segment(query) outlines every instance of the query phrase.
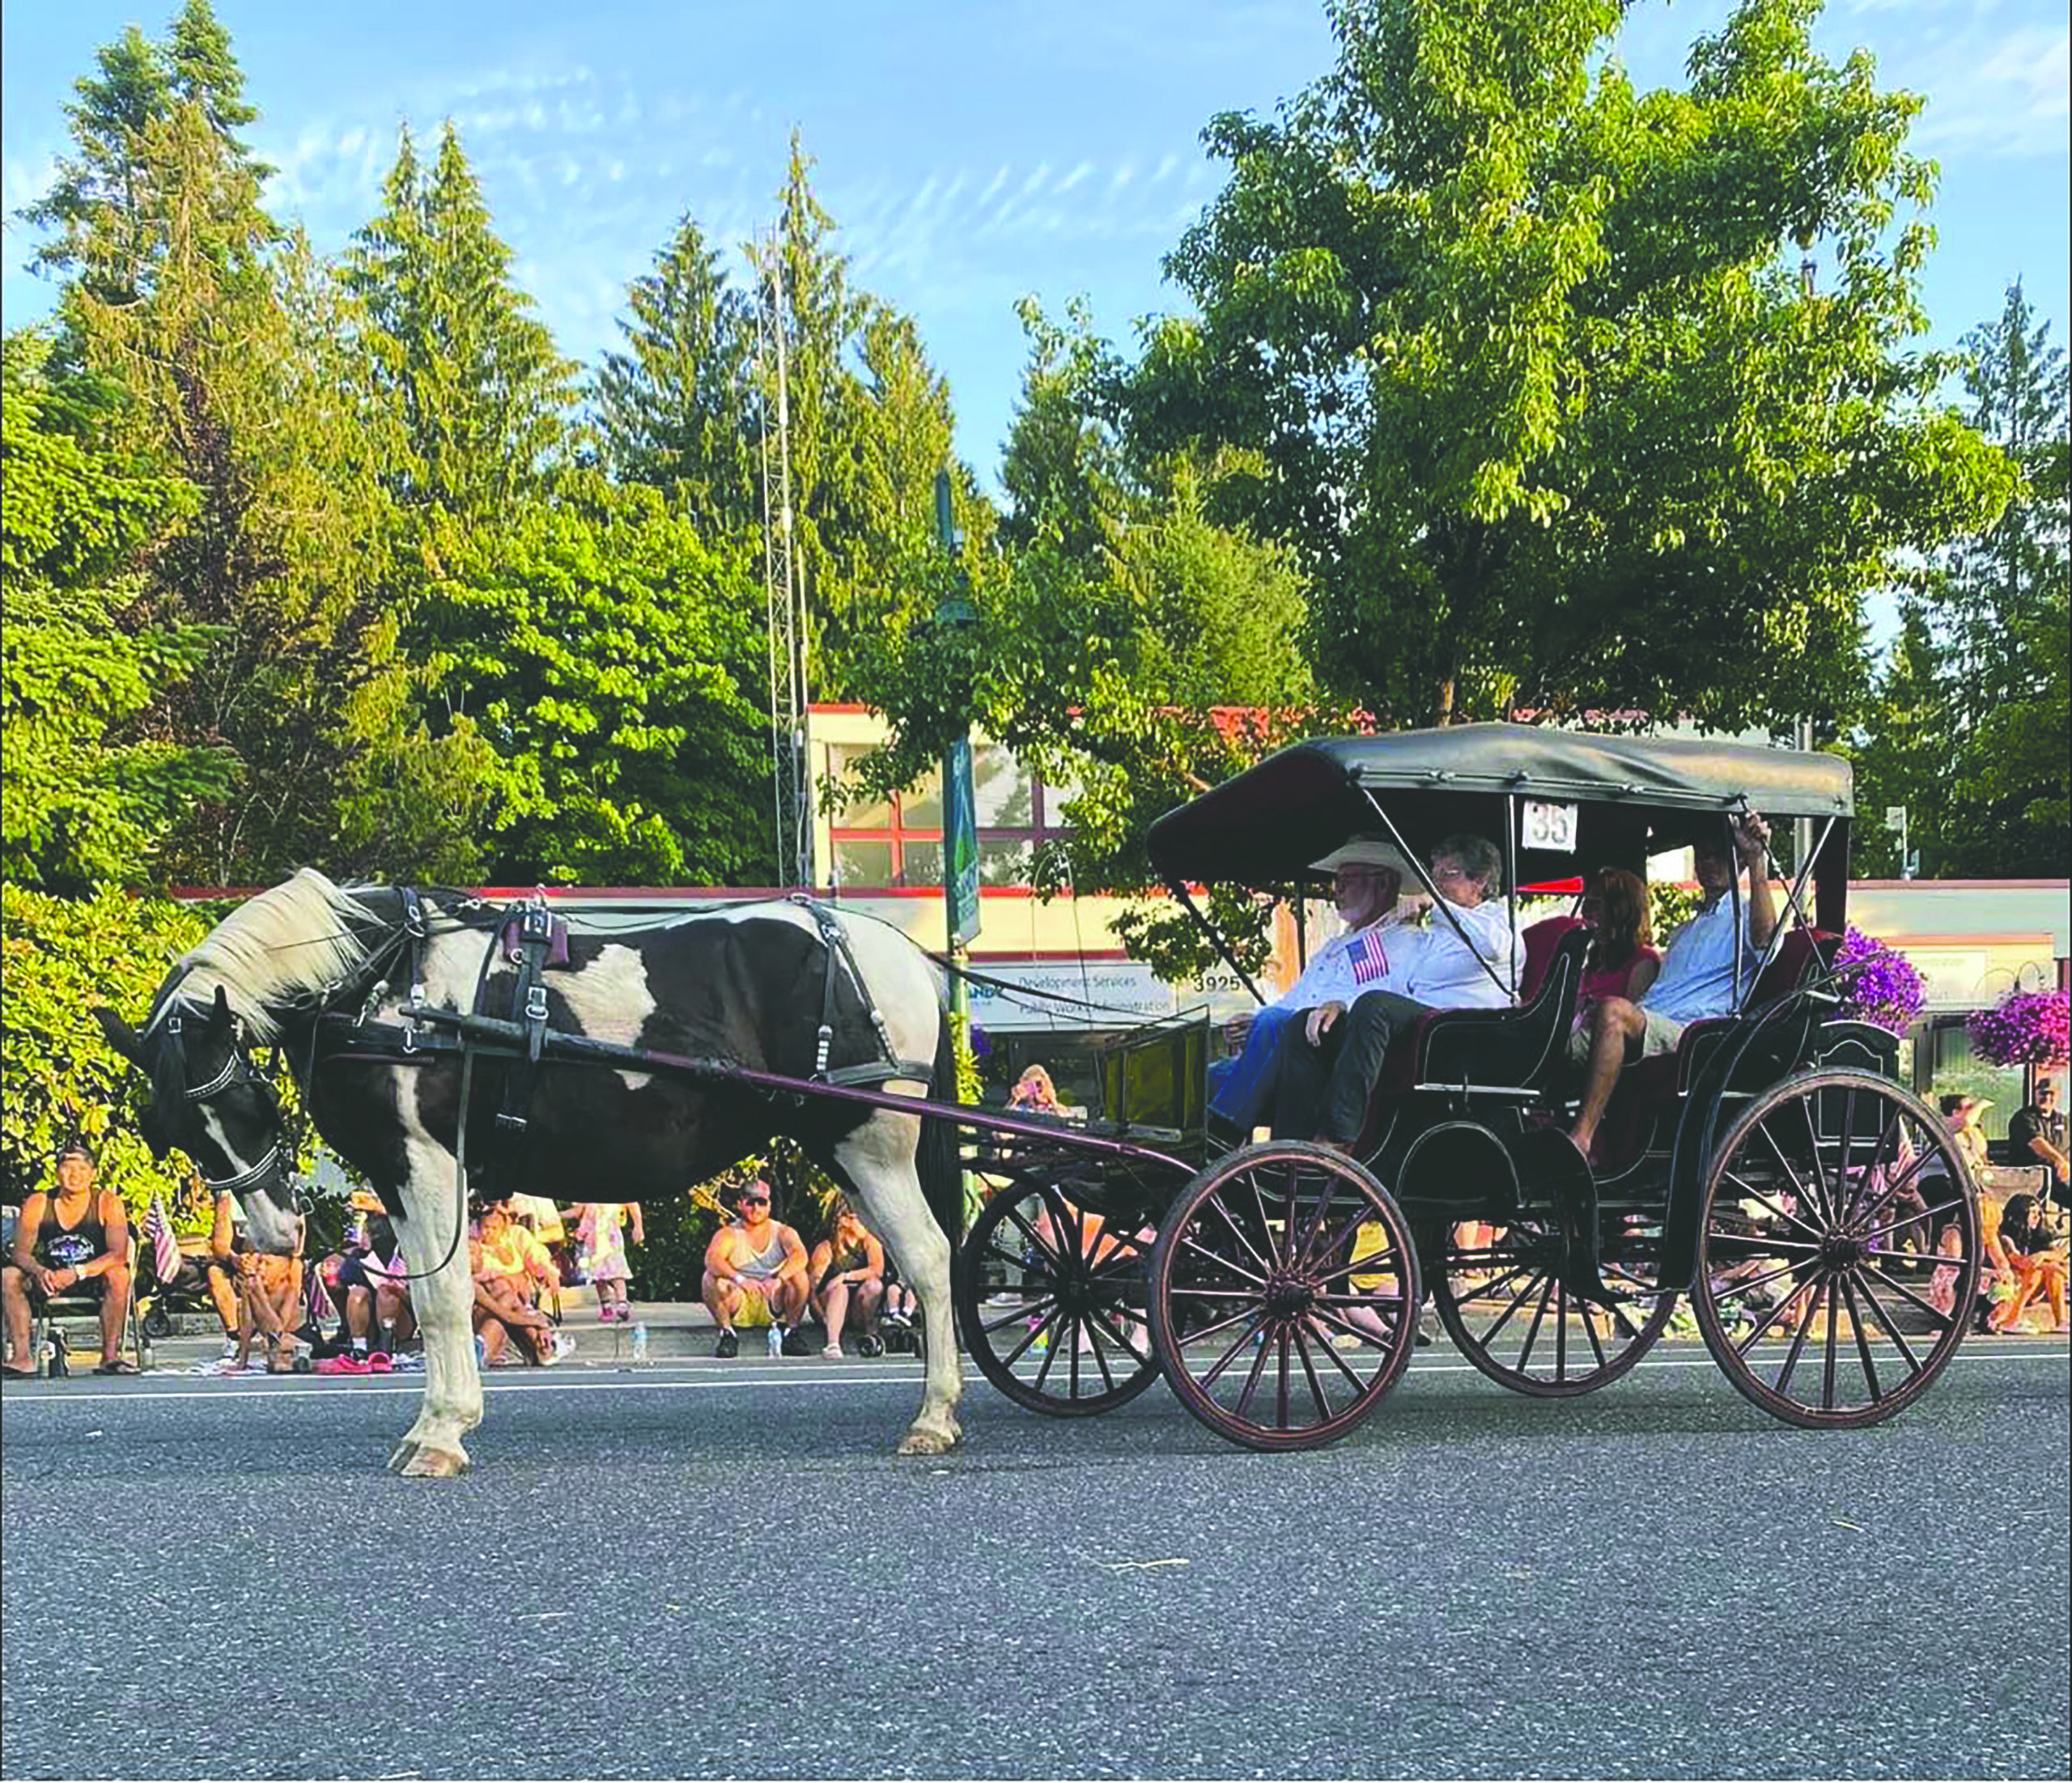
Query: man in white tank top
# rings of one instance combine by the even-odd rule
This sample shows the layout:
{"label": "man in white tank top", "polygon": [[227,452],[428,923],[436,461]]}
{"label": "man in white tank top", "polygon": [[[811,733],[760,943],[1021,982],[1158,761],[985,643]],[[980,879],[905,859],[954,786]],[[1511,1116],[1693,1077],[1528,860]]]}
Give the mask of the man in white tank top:
{"label": "man in white tank top", "polygon": [[729,1358],[739,1353],[736,1326],[745,1328],[775,1327],[786,1333],[801,1318],[809,1293],[808,1256],[797,1231],[771,1217],[771,1188],[767,1181],[758,1178],[741,1194],[739,1221],[720,1227],[707,1248],[701,1296],[720,1329],[715,1355]]}

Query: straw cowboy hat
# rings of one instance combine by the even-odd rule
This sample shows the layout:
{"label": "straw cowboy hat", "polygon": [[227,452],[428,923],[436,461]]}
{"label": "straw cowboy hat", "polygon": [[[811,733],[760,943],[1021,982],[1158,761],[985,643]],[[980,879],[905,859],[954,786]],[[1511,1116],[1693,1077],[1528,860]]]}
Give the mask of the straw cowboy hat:
{"label": "straw cowboy hat", "polygon": [[1415,879],[1399,851],[1391,842],[1371,836],[1355,836],[1323,858],[1311,864],[1312,871],[1331,874],[1343,867],[1363,866],[1392,871],[1403,883]]}

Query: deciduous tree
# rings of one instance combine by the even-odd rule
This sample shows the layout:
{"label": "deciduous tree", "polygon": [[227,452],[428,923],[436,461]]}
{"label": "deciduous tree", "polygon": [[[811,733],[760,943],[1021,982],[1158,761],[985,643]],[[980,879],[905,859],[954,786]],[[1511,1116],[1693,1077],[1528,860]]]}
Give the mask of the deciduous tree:
{"label": "deciduous tree", "polygon": [[1904,146],[1917,100],[1879,90],[1866,56],[1830,63],[1810,42],[1814,0],[1746,0],[1693,47],[1684,89],[1639,91],[1616,58],[1622,0],[1340,0],[1336,66],[1273,119],[1222,115],[1204,133],[1230,179],[1166,263],[1200,312],[1157,329],[1135,382],[1131,418],[1142,439],[1229,441],[1259,452],[1263,474],[1229,492],[1311,571],[1311,650],[1319,674],[1391,723],[1633,708],[1730,728],[1834,712],[1859,686],[1861,603],[1904,558],[1987,523],[2010,487],[2003,460],[1934,397],[1947,363],[1917,346],[1932,170]]}

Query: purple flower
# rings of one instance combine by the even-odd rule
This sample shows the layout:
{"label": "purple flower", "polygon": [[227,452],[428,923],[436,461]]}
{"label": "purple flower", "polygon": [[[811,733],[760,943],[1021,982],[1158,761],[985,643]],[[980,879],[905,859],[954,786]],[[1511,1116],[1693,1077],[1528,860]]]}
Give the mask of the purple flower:
{"label": "purple flower", "polygon": [[2072,1010],[2064,993],[2016,991],[2006,997],[1996,1008],[1974,1012],[1968,1024],[1975,1055],[1993,1063],[2005,1066],[2036,1065],[2054,1068],[2064,1067],[2071,1054]]}
{"label": "purple flower", "polygon": [[1836,963],[1845,984],[1844,1008],[1849,1015],[1898,1034],[1904,1034],[1919,1013],[1924,1000],[1924,987],[1919,972],[1904,955],[1852,925],[1848,928]]}

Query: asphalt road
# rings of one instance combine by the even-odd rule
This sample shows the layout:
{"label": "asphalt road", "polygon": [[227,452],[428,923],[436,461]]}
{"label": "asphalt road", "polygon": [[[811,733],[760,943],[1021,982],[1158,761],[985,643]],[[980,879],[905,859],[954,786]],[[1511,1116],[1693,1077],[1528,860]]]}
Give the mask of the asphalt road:
{"label": "asphalt road", "polygon": [[6,1389],[0,1458],[0,1772],[9,1777],[2061,1777],[2068,1773],[2068,1416],[2072,1371],[2062,1340],[1971,1344],[1923,1402],[1869,1432],[1807,1433],[1775,1423],[1736,1396],[1696,1346],[1669,1346],[1603,1395],[1564,1404],[1516,1399],[1437,1348],[1360,1432],[1331,1450],[1276,1458],[1234,1450],[1195,1424],[1162,1387],[1102,1419],[1058,1422],[1016,1410],[974,1382],[964,1448],[941,1461],[898,1461],[890,1452],[918,1391],[911,1364],[739,1363],[499,1378],[464,1480],[405,1483],[380,1469],[418,1390],[414,1380],[73,1382]]}

